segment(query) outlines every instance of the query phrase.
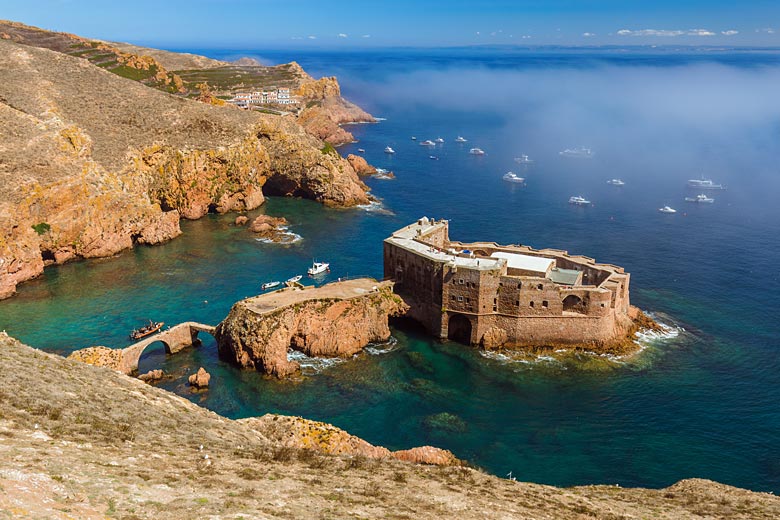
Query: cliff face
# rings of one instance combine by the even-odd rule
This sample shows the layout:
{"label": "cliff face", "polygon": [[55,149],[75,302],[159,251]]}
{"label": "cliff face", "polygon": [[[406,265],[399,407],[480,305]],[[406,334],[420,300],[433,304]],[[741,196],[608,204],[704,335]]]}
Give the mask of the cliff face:
{"label": "cliff face", "polygon": [[273,193],[308,197],[336,207],[368,203],[367,189],[347,161],[334,153],[322,153],[325,144],[305,132],[293,119],[204,104],[174,96],[106,71],[84,59],[0,38],[0,173],[0,298],[12,295],[17,284],[40,274],[45,265],[62,263],[73,259],[111,256],[136,244],[157,244],[180,235],[179,218],[198,218],[207,213],[252,209],[263,203],[263,185],[270,179]]}
{"label": "cliff face", "polygon": [[[596,486],[558,488],[496,478],[471,468],[412,465],[392,458],[373,459],[350,452],[328,451],[327,447],[350,446],[352,436],[332,426],[296,418],[229,420],[170,393],[109,370],[86,365],[27,347],[0,333],[0,517],[62,519],[87,518],[190,519],[195,518],[308,518],[320,516],[377,518],[404,515],[418,519],[561,518],[747,519],[780,517],[780,498],[766,493],[757,493],[695,478],[659,490]],[[305,438],[327,449],[300,448],[286,438]]]}
{"label": "cliff face", "polygon": [[359,352],[371,342],[387,340],[390,336],[387,317],[402,314],[406,305],[392,292],[392,283],[365,279],[330,284],[318,289],[290,289],[241,301],[235,304],[226,319],[217,327],[216,334],[220,356],[243,367],[251,368],[279,377],[285,377],[296,373],[300,368],[298,363],[288,361],[287,354],[289,348],[294,348],[310,356],[349,357]]}
{"label": "cliff face", "polygon": [[296,95],[302,96],[304,103],[304,108],[299,116],[299,121],[306,129],[310,133],[318,138],[335,145],[350,143],[354,140],[354,136],[339,125],[347,123],[370,122],[377,122],[372,116],[360,108],[341,97],[340,87],[335,77],[326,77],[321,79],[303,82],[297,90]]}

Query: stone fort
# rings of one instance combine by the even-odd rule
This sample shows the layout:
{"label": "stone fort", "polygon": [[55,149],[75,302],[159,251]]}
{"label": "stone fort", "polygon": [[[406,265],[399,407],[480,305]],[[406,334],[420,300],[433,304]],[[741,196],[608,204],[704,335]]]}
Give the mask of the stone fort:
{"label": "stone fort", "polygon": [[423,218],[397,231],[384,241],[384,276],[395,280],[395,290],[410,306],[407,315],[422,324],[432,335],[486,348],[521,346],[551,346],[573,344],[598,346],[621,340],[631,333],[633,308],[629,304],[629,274],[616,265],[596,263],[594,259],[552,249],[536,249],[519,245],[501,245],[486,242],[464,243],[449,240],[448,221]]}

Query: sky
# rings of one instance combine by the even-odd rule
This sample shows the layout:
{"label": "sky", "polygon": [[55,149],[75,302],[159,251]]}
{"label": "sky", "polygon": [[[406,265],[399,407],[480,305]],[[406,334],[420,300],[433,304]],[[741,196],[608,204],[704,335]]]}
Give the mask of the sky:
{"label": "sky", "polygon": [[391,0],[237,0],[139,1],[87,0],[0,0],[0,17],[48,29],[75,33],[87,37],[175,48],[316,48],[408,46],[434,47],[470,45],[704,45],[727,46],[780,46],[780,0]]}

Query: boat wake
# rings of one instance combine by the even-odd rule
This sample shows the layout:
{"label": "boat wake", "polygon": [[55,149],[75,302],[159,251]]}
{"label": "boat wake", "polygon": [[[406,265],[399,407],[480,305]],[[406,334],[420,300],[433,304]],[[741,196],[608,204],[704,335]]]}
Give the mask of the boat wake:
{"label": "boat wake", "polygon": [[372,178],[380,180],[392,180],[396,177],[388,170],[381,168],[376,168],[376,173],[371,176]]}

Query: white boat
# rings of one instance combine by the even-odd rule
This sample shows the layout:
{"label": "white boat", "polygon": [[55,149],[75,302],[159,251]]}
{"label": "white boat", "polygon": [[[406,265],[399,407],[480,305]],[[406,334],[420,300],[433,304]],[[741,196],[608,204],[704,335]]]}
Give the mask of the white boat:
{"label": "white boat", "polygon": [[691,198],[692,197],[686,197],[685,200],[686,202],[701,203],[713,203],[715,199],[707,197],[705,194],[700,194],[695,197]]}
{"label": "white boat", "polygon": [[296,275],[286,280],[286,283],[291,284],[299,282],[302,278],[302,275]]}
{"label": "white boat", "polygon": [[358,151],[360,153],[365,153],[365,149],[359,148]]}
{"label": "white boat", "polygon": [[431,155],[431,156],[428,157],[432,160],[439,160],[439,157]]}
{"label": "white boat", "polygon": [[435,146],[435,144],[433,141],[429,140],[425,140],[421,142],[420,141],[420,146]]}
{"label": "white boat", "polygon": [[271,282],[267,282],[262,284],[261,287],[262,290],[265,290],[279,286],[281,282],[277,281],[273,281]]}
{"label": "white boat", "polygon": [[515,162],[519,164],[530,164],[534,162],[532,159],[530,159],[528,155],[522,154],[521,156],[514,159]]}
{"label": "white boat", "polygon": [[569,200],[569,204],[577,205],[579,206],[583,206],[590,205],[591,201],[588,200],[581,196],[571,196]]}
{"label": "white boat", "polygon": [[321,262],[313,262],[312,266],[307,270],[308,276],[312,276],[323,273],[329,271],[329,263]]}
{"label": "white boat", "polygon": [[558,153],[562,156],[573,158],[593,158],[593,153],[591,149],[583,147],[579,147],[572,149],[566,149]]}
{"label": "white boat", "polygon": [[508,172],[502,177],[504,181],[515,183],[524,183],[525,178],[519,176],[514,173],[510,171],[511,172]]}
{"label": "white boat", "polygon": [[388,154],[393,154],[396,152],[390,146],[386,146],[388,147],[385,147],[384,152]]}
{"label": "white boat", "polygon": [[411,139],[412,140],[417,140],[416,136],[412,136]]}
{"label": "white boat", "polygon": [[691,179],[687,181],[687,186],[693,188],[708,190],[720,190],[725,189],[722,184],[716,184],[710,179],[704,179],[703,177],[700,179]]}
{"label": "white boat", "polygon": [[677,212],[678,211],[674,209],[667,205],[659,209],[658,211],[664,213],[672,214]]}
{"label": "white boat", "polygon": [[440,138],[436,138],[435,141],[437,143],[443,143],[445,142],[443,138],[439,137]]}
{"label": "white boat", "polygon": [[485,152],[481,149],[476,147],[470,149],[469,153],[473,155],[485,155]]}
{"label": "white boat", "polygon": [[455,142],[462,143],[468,142],[466,141],[468,140],[462,137],[462,136],[458,136],[455,140]]}
{"label": "white boat", "polygon": [[620,179],[610,179],[612,180],[608,180],[607,183],[608,184],[616,186],[624,186],[625,184],[625,182]]}

